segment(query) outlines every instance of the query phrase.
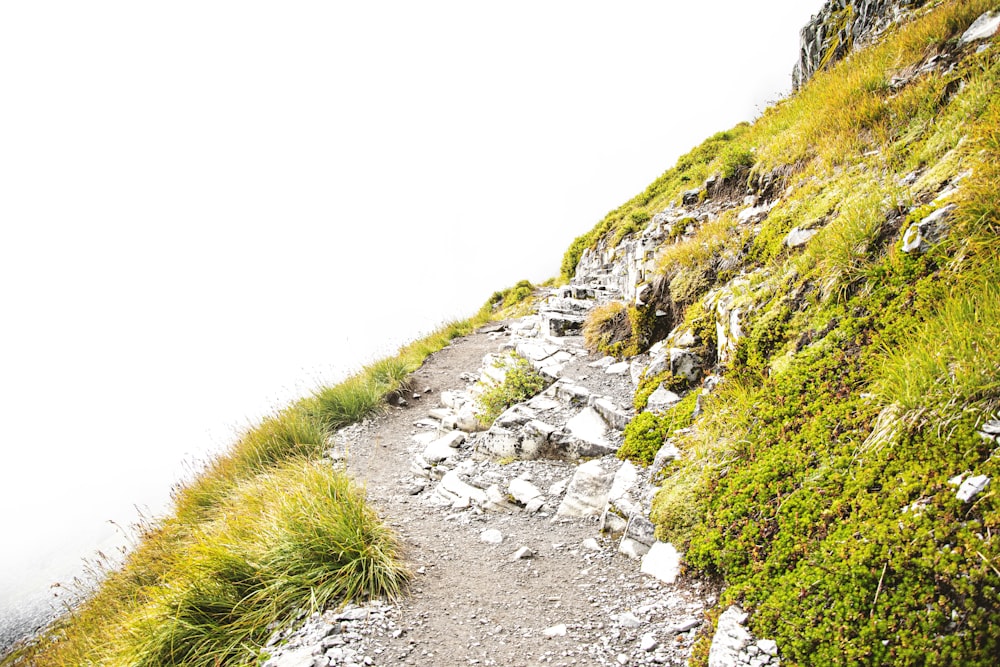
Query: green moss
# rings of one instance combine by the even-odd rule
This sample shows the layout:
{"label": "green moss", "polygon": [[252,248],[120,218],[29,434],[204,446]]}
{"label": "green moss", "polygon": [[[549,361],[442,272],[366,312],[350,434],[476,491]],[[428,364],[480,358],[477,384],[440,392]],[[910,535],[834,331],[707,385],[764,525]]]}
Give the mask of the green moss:
{"label": "green moss", "polygon": [[661,415],[656,415],[649,412],[640,412],[626,427],[624,433],[624,441],[617,454],[619,458],[633,461],[642,465],[652,464],[655,455],[666,439],[676,431],[690,426],[693,420],[693,415],[699,391],[691,391],[682,400]]}

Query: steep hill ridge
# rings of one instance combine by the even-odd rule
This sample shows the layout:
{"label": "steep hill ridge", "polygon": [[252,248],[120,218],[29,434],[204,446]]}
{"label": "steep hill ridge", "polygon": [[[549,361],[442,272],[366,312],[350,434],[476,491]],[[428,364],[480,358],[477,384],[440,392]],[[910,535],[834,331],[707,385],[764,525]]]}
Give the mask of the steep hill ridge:
{"label": "steep hill ridge", "polygon": [[[831,0],[804,30],[796,93],[754,121],[714,135],[571,245],[562,261],[563,286],[535,290],[525,283],[495,295],[474,321],[454,325],[264,421],[176,498],[176,516],[148,529],[143,542],[86,606],[4,664],[257,664],[278,667],[403,664],[947,665],[993,665],[1000,652],[1000,512],[995,487],[1000,471],[1000,210],[998,0]],[[368,509],[344,471],[359,483],[400,540]]]}
{"label": "steep hill ridge", "polygon": [[651,514],[659,537],[679,546],[689,567],[727,582],[718,614],[734,603],[744,606],[752,630],[777,640],[785,664],[992,664],[1000,651],[1000,553],[995,493],[1000,397],[997,172],[998,127],[996,30],[1000,20],[997,2],[829,2],[804,31],[799,93],[767,110],[759,120],[712,137],[569,248],[562,267],[572,286],[619,299],[593,313],[585,326],[592,347],[624,357],[653,348],[652,358],[636,357],[637,411],[619,455],[650,464],[664,447],[680,453],[663,471]]}

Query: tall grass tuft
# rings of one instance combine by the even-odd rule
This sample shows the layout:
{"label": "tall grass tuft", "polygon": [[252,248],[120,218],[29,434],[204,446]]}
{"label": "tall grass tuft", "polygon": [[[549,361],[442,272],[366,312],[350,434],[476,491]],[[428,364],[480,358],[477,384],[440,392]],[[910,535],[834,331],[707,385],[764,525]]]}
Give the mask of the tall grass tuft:
{"label": "tall grass tuft", "polygon": [[866,186],[861,192],[849,194],[840,205],[838,215],[822,229],[810,243],[797,263],[797,269],[805,274],[811,266],[819,278],[824,297],[836,296],[844,301],[852,288],[866,277],[866,271],[874,258],[878,240],[892,210],[897,209],[898,205],[886,191],[886,187],[878,184]]}
{"label": "tall grass tuft", "polygon": [[387,394],[406,386],[407,378],[429,355],[490,320],[494,313],[489,304],[470,320],[452,322],[401,349],[395,357],[375,362],[339,385],[322,388],[248,429],[224,454],[212,460],[196,477],[174,491],[174,515],[140,527],[138,540],[119,569],[103,569],[79,585],[87,600],[55,623],[35,641],[1,662],[3,666],[62,667],[66,665],[136,666],[145,665],[253,665],[273,628],[289,623],[301,612],[336,606],[348,600],[372,596],[393,597],[399,594],[408,576],[400,561],[399,545],[364,502],[363,494],[341,473],[320,462],[330,431],[378,412]]}
{"label": "tall grass tuft", "polygon": [[888,354],[880,371],[876,385],[879,395],[885,404],[898,403],[914,418],[928,409],[940,413],[953,406],[967,406],[1000,400],[1000,291],[994,271],[993,280],[974,281],[955,290],[941,305],[937,312],[915,331],[904,346]]}
{"label": "tall grass tuft", "polygon": [[264,474],[241,483],[216,510],[211,520],[195,533],[190,544],[174,560],[167,585],[157,587],[148,600],[128,620],[119,654],[124,663],[138,666],[252,664],[274,627],[289,624],[300,611],[310,612],[362,597],[397,597],[408,574],[398,563],[398,544],[345,475],[324,464],[296,458]]}
{"label": "tall grass tuft", "polygon": [[226,454],[215,459],[191,483],[175,491],[174,502],[177,516],[183,521],[198,522],[205,511],[217,504],[233,486],[241,480],[254,475],[290,457],[310,457],[320,455],[324,450],[326,435],[321,423],[305,410],[293,406],[263,420],[255,427],[249,429],[230,449]]}

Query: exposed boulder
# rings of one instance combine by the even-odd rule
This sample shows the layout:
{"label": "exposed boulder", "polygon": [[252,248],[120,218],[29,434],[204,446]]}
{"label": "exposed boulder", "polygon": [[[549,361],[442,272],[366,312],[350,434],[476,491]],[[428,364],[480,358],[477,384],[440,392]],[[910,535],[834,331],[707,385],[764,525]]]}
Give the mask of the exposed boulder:
{"label": "exposed boulder", "polygon": [[804,229],[799,227],[795,227],[788,233],[783,242],[786,247],[791,248],[797,248],[805,245],[820,231],[816,229]]}
{"label": "exposed boulder", "polygon": [[965,479],[962,483],[956,495],[957,499],[963,502],[968,502],[978,495],[987,487],[990,482],[990,478],[984,475],[979,475]]}
{"label": "exposed boulder", "polygon": [[701,377],[704,364],[701,358],[697,355],[689,351],[678,348],[672,348],[669,350],[670,366],[671,373],[675,376],[683,377],[693,382],[697,382]]}
{"label": "exposed boulder", "polygon": [[959,48],[978,40],[987,39],[995,35],[1000,27],[1000,11],[987,12],[980,16],[963,34],[958,43]]}
{"label": "exposed boulder", "polygon": [[674,584],[680,572],[681,555],[672,544],[656,541],[642,559],[641,571],[654,577],[666,583]]}
{"label": "exposed boulder", "polygon": [[681,400],[681,396],[667,389],[661,384],[648,398],[645,411],[657,413],[662,412],[677,404]]}
{"label": "exposed boulder", "polygon": [[571,480],[565,496],[559,506],[556,516],[566,518],[575,518],[598,517],[604,512],[614,478],[614,472],[605,470],[600,461],[595,459],[582,464],[578,466]]}

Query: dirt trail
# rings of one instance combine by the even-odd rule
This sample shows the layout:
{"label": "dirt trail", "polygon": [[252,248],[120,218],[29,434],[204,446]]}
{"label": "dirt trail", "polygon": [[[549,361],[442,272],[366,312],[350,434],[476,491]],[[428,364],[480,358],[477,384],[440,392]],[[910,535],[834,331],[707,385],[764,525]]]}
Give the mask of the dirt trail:
{"label": "dirt trail", "polygon": [[[451,508],[432,501],[430,481],[423,489],[410,470],[418,421],[437,404],[442,391],[466,388],[487,353],[499,351],[502,335],[479,332],[456,341],[431,357],[413,377],[413,386],[422,396],[367,423],[350,428],[342,434],[350,474],[367,488],[368,498],[404,542],[406,560],[415,573],[408,597],[381,613],[379,627],[357,629],[364,637],[357,659],[365,664],[530,666],[535,665],[685,664],[695,632],[715,592],[682,578],[677,584],[665,584],[640,572],[638,562],[616,552],[616,543],[600,537],[595,519],[552,522],[557,500],[533,515],[515,506],[497,511],[484,511],[476,507]],[[555,461],[518,461],[504,465],[498,476],[526,475],[541,489],[572,476],[575,464]],[[499,529],[503,539],[498,545],[485,542],[480,537],[485,529]],[[526,546],[534,557],[517,559],[514,553]],[[627,376],[615,381],[629,383]]]}

